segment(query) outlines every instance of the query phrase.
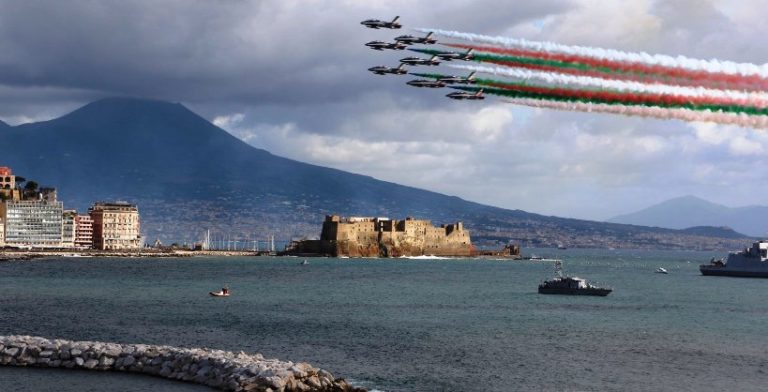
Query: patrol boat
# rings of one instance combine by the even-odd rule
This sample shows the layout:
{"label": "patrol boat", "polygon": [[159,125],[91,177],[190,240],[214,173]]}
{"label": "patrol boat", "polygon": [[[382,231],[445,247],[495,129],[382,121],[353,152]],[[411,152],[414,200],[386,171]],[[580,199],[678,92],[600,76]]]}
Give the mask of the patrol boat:
{"label": "patrol boat", "polygon": [[605,296],[612,292],[612,288],[602,288],[590,284],[584,279],[576,277],[564,276],[562,272],[562,262],[558,259],[555,263],[555,278],[542,282],[538,287],[539,294],[553,294],[576,295]]}
{"label": "patrol boat", "polygon": [[702,264],[699,268],[701,273],[706,276],[723,276],[768,278],[768,240],[763,240],[753,243],[752,248],[745,248],[744,250],[730,253],[725,262],[721,259],[712,259],[709,264]]}

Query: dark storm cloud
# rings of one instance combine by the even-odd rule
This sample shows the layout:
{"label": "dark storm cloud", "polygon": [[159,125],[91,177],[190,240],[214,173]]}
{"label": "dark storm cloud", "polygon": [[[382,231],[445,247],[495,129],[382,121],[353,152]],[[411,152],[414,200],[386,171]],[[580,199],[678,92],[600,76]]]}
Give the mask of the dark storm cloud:
{"label": "dark storm cloud", "polygon": [[129,95],[181,101],[295,105],[354,100],[370,86],[401,94],[401,85],[390,83],[372,83],[366,68],[377,63],[395,64],[402,53],[374,53],[361,45],[368,40],[389,38],[399,32],[366,30],[357,23],[365,17],[386,17],[399,12],[408,26],[435,25],[485,30],[490,26],[505,26],[563,8],[550,0],[528,7],[489,7],[493,2],[462,4],[403,3],[401,9],[372,5],[326,1],[81,1],[10,1],[0,1],[0,85],[27,86],[90,90],[96,95]]}

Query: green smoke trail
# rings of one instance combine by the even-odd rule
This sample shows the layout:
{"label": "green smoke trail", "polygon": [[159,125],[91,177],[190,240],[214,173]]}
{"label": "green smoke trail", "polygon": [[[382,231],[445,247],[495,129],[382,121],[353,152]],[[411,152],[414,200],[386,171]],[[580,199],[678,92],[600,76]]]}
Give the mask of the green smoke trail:
{"label": "green smoke trail", "polygon": [[584,97],[566,97],[550,94],[535,92],[509,90],[498,88],[490,88],[455,86],[454,89],[472,92],[476,92],[482,89],[485,93],[499,96],[515,98],[528,98],[561,102],[597,103],[613,105],[638,106],[686,109],[697,111],[705,111],[729,113],[756,115],[768,115],[768,108],[763,108],[749,107],[734,105],[717,105],[685,103],[649,103],[625,102],[620,100],[604,99],[594,97],[590,98]]}

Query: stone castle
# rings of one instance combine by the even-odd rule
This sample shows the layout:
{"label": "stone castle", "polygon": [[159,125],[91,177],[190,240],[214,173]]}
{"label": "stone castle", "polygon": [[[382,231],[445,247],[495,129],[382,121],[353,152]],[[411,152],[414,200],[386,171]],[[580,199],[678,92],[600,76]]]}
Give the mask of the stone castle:
{"label": "stone castle", "polygon": [[468,257],[472,255],[474,250],[471,242],[469,232],[465,230],[461,222],[435,227],[429,220],[419,220],[409,217],[403,220],[394,220],[386,218],[362,217],[353,217],[345,218],[335,215],[325,217],[320,240],[296,241],[288,252],[295,254],[318,254],[334,256],[365,257],[390,257],[426,255]]}

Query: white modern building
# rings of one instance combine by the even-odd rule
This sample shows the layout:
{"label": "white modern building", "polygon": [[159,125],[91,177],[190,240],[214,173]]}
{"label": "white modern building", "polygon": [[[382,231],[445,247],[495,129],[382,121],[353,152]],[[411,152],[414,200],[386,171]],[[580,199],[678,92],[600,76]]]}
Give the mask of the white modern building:
{"label": "white modern building", "polygon": [[0,204],[0,217],[4,222],[5,246],[33,248],[61,248],[63,231],[63,202],[40,199],[42,200],[7,200]]}

